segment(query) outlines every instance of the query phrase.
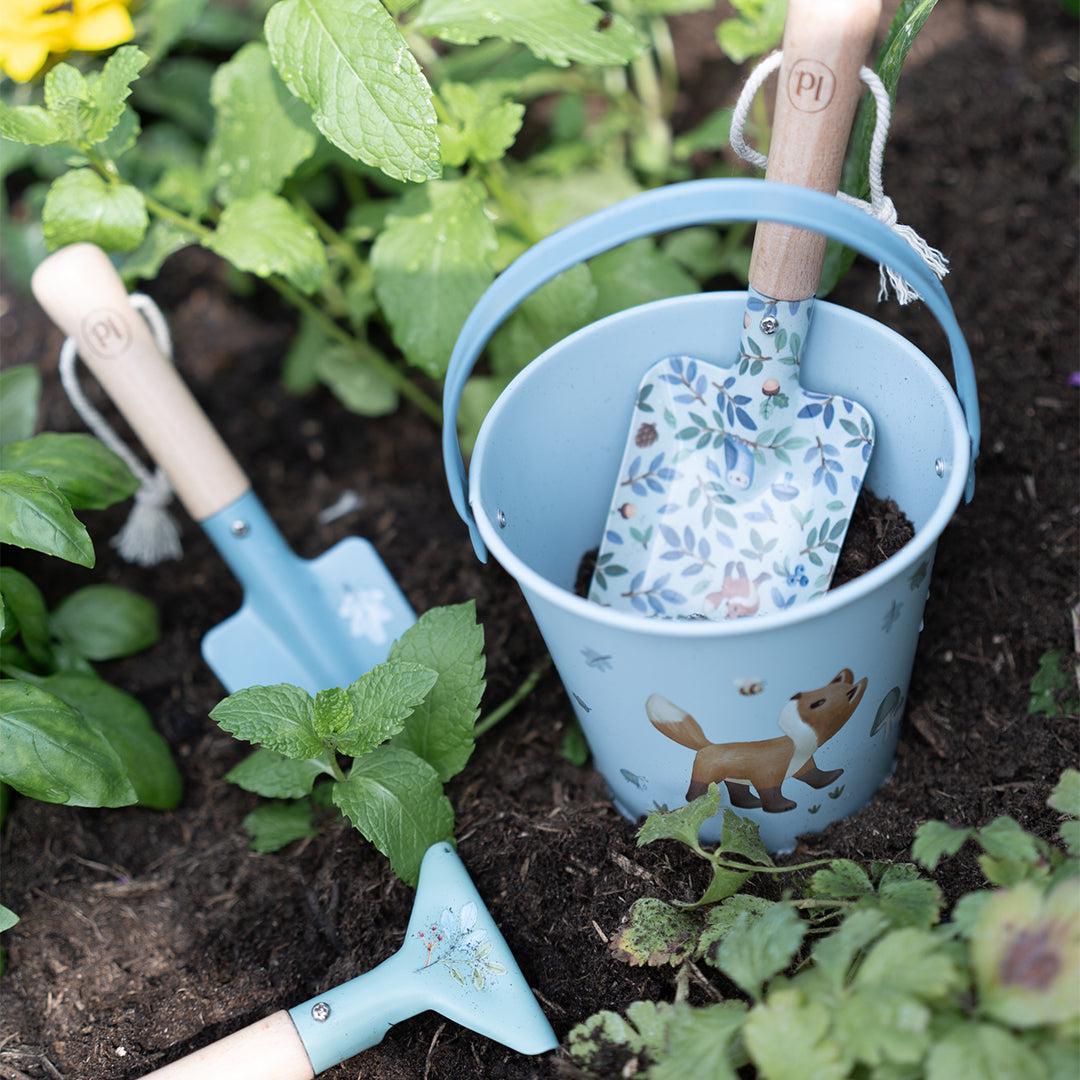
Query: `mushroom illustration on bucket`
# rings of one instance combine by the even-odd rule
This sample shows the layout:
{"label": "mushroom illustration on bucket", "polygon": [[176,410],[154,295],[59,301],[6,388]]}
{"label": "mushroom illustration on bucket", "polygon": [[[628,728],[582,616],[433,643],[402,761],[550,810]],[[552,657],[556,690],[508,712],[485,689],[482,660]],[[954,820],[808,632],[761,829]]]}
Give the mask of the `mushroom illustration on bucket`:
{"label": "mushroom illustration on bucket", "polygon": [[[962,498],[972,496],[980,417],[970,354],[943,287],[914,251],[884,224],[826,194],[764,180],[693,180],[648,192],[578,221],[543,240],[509,267],[480,299],[456,342],[445,386],[444,458],[452,496],[482,561],[490,551],[518,583],[542,633],[617,809],[633,821],[659,807],[674,809],[718,782],[726,805],[756,820],[770,850],[789,850],[801,833],[818,831],[862,807],[891,773],[938,540]],[[491,335],[526,296],[569,267],[640,237],[696,225],[761,219],[821,232],[890,267],[919,291],[949,339],[957,392],[928,357],[900,335],[867,316],[821,300],[801,365],[806,386],[860,400],[874,418],[877,442],[865,483],[880,497],[894,499],[915,525],[915,537],[877,568],[805,605],[729,622],[649,617],[596,604],[575,594],[581,559],[602,537],[641,377],[660,357],[683,354],[730,366],[735,357],[717,354],[717,342],[737,341],[747,293],[710,293],[659,300],[609,316],[560,341],[525,368],[504,390],[483,422],[467,475],[454,424],[465,382]],[[703,828],[704,840],[717,840],[719,816]]]}

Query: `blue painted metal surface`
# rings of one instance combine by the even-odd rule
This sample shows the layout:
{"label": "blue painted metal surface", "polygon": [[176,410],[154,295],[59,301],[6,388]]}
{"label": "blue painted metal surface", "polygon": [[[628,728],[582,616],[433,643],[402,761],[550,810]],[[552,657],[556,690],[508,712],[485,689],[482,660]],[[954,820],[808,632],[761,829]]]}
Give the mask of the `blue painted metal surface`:
{"label": "blue painted metal surface", "polygon": [[[890,774],[938,539],[970,484],[979,431],[974,377],[966,344],[940,286],[902,241],[866,216],[824,195],[762,181],[706,181],[660,189],[583,220],[544,241],[507,270],[483,297],[461,335],[446,383],[446,465],[455,503],[470,525],[481,558],[489,549],[518,582],[544,636],[600,770],[620,811],[633,820],[659,806],[674,808],[715,780],[727,805],[756,820],[770,849],[789,849],[800,832],[816,831],[860,808]],[[893,266],[921,291],[948,333],[963,408],[939,369],[908,341],[874,320],[829,303],[817,302],[813,335],[802,361],[802,381],[808,389],[838,393],[862,402],[876,421],[877,442],[866,482],[877,495],[894,498],[916,525],[916,538],[885,564],[809,604],[733,622],[650,619],[591,603],[573,594],[579,562],[602,534],[639,382],[659,356],[686,353],[725,366],[733,362],[716,347],[738,336],[746,293],[707,294],[660,301],[603,319],[555,345],[518,375],[487,415],[473,454],[467,487],[452,423],[465,379],[489,335],[521,298],[566,267],[636,236],[704,221],[743,220],[758,216],[822,230]],[[707,841],[719,838],[719,815],[702,830]]]}
{"label": "blue painted metal surface", "polygon": [[413,911],[401,950],[378,967],[346,983],[322,993],[289,1011],[317,1074],[380,1042],[391,1026],[429,1008],[462,1025],[527,1055],[555,1049],[558,1041],[513,956],[451,844],[439,842],[424,855]]}
{"label": "blue painted metal surface", "polygon": [[205,634],[202,645],[203,656],[230,693],[247,686],[290,682],[312,693],[327,687],[347,685],[385,658],[393,641],[416,620],[413,611],[370,542],[351,536],[312,561],[299,558],[287,545],[256,495],[251,490],[201,524],[245,591],[241,610]]}

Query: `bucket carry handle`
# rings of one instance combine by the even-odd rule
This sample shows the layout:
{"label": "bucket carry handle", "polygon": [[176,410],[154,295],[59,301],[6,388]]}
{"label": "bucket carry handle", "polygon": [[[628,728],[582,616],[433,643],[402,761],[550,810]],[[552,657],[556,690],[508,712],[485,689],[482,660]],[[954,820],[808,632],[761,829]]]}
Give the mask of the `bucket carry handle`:
{"label": "bucket carry handle", "polygon": [[833,196],[787,184],[755,179],[715,179],[689,181],[647,191],[583,218],[546,237],[512,263],[484,293],[464,323],[451,357],[444,386],[443,459],[453,503],[468,528],[478,557],[485,562],[487,552],[469,506],[467,474],[457,432],[457,417],[464,386],[490,337],[523,300],[548,281],[577,264],[635,239],[696,225],[765,220],[817,231],[896,271],[918,291],[945,332],[950,347],[956,387],[969,433],[971,455],[964,499],[970,502],[974,489],[974,463],[979,451],[980,419],[974,371],[969,350],[944,288],[917,253],[889,227]]}

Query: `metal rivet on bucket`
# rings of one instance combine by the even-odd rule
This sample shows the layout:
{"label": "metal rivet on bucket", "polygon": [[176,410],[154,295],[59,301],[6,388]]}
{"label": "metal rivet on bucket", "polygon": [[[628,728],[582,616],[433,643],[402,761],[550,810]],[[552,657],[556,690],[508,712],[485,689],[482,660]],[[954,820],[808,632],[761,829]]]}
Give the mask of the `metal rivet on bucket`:
{"label": "metal rivet on bucket", "polygon": [[505,529],[507,525],[507,518],[505,513],[501,509],[497,511],[497,521],[500,528]]}
{"label": "metal rivet on bucket", "polygon": [[935,461],[934,466],[936,475],[939,477],[943,477],[946,470],[946,464],[943,458],[938,457]]}

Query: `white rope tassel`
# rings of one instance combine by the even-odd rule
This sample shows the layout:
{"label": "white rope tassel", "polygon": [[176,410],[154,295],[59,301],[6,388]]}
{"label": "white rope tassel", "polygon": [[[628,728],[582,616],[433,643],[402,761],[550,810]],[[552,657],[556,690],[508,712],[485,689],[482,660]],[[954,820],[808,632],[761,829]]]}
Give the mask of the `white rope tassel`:
{"label": "white rope tassel", "polygon": [[[882,176],[884,155],[891,119],[891,103],[888,92],[881,80],[873,70],[865,66],[860,69],[860,79],[868,87],[874,98],[876,112],[868,165],[870,196],[869,203],[838,191],[837,197],[842,201],[863,210],[889,227],[914,250],[940,280],[948,273],[948,261],[941,251],[931,246],[911,227],[899,223],[894,203],[884,192]],[[769,76],[781,67],[783,56],[782,51],[776,51],[764,59],[750,74],[740,94],[732,115],[730,142],[732,148],[739,157],[758,168],[766,169],[768,158],[747,144],[744,129],[754,97]],[[890,285],[899,303],[905,305],[921,297],[900,275],[885,265],[880,265],[879,302],[887,299]]]}
{"label": "white rope tassel", "polygon": [[[72,406],[89,429],[100,441],[124,461],[139,482],[134,505],[124,526],[111,542],[125,561],[148,567],[167,559],[178,559],[182,553],[178,527],[167,508],[173,496],[172,487],[160,467],[151,473],[117,434],[84,394],[79,383],[76,365],[78,354],[76,341],[69,336],[61,347],[59,369],[62,384]],[[147,322],[158,346],[166,357],[172,358],[172,342],[166,321],[154,302],[144,294],[131,294],[130,300]]]}

